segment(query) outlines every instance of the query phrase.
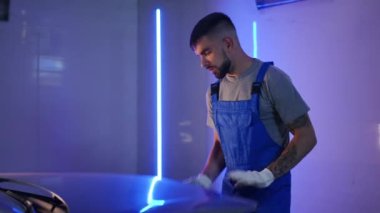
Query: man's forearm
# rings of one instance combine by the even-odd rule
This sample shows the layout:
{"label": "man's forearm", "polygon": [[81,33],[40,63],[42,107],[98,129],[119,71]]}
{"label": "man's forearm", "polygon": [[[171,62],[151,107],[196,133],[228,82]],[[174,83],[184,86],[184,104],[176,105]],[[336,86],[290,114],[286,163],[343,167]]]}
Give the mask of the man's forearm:
{"label": "man's forearm", "polygon": [[285,149],[276,161],[269,165],[268,169],[272,172],[275,178],[277,178],[281,176],[289,171],[301,161],[313,148],[316,144],[316,139],[313,127],[307,115],[304,122],[302,126],[294,129],[294,136],[292,140]]}
{"label": "man's forearm", "polygon": [[297,153],[297,149],[296,145],[291,142],[288,146],[283,152],[277,160],[271,164],[268,168],[273,174],[275,178],[277,178],[281,176],[287,172],[297,164],[302,158],[299,157]]}
{"label": "man's forearm", "polygon": [[202,173],[206,175],[207,175],[213,182],[225,167],[225,163],[224,156],[222,151],[221,146],[219,141],[215,141],[214,144],[214,145],[211,151],[207,162],[203,170],[202,169]]}

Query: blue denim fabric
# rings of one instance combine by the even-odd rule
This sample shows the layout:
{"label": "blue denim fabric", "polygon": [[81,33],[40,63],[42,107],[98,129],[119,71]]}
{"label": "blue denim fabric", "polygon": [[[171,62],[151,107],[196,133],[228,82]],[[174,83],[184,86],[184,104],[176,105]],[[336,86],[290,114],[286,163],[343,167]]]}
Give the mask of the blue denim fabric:
{"label": "blue denim fabric", "polygon": [[[252,94],[252,99],[243,101],[219,101],[217,93],[211,95],[212,102],[213,118],[220,138],[227,169],[226,175],[229,171],[236,170],[253,170],[260,171],[264,169],[280,155],[284,148],[273,141],[267,132],[264,125],[260,119],[259,112],[259,93],[257,92]],[[233,195],[253,199],[258,202],[258,207],[257,212],[261,213],[290,212],[290,199],[291,177],[290,172],[277,179],[268,187],[263,189],[259,189],[254,187],[247,187],[238,190],[234,189],[233,184],[225,177],[222,190],[224,194]],[[269,62],[265,62],[260,69],[254,85],[261,85],[268,67],[274,63]]]}

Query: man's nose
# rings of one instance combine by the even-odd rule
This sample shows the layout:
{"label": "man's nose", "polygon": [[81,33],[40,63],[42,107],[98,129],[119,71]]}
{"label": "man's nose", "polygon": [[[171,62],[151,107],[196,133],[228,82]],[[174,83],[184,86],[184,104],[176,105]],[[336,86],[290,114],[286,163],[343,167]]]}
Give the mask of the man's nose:
{"label": "man's nose", "polygon": [[207,68],[209,66],[209,62],[204,58],[202,56],[201,61],[201,67],[203,68]]}

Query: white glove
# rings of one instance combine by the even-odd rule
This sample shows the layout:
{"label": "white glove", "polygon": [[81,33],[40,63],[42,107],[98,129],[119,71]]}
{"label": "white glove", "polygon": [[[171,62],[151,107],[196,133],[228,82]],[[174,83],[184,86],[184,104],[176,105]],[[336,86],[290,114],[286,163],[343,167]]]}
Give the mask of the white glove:
{"label": "white glove", "polygon": [[210,189],[212,185],[212,180],[207,176],[203,174],[199,174],[198,176],[194,177],[192,177],[184,181],[186,183],[194,184],[199,185],[204,188],[206,189]]}
{"label": "white glove", "polygon": [[274,181],[274,177],[272,173],[269,169],[266,168],[260,172],[256,171],[245,171],[239,170],[231,171],[228,175],[229,179],[234,182],[237,182],[233,185],[236,187],[249,186],[253,186],[259,188],[264,188],[268,186]]}

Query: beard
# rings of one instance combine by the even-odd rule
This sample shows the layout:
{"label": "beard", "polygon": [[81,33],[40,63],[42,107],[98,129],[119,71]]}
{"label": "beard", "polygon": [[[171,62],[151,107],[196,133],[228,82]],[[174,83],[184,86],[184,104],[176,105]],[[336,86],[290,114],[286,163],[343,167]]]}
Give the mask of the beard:
{"label": "beard", "polygon": [[231,66],[231,60],[227,57],[225,53],[223,53],[224,55],[224,59],[221,65],[213,72],[214,76],[218,79],[220,79],[224,78],[226,74],[230,72]]}

